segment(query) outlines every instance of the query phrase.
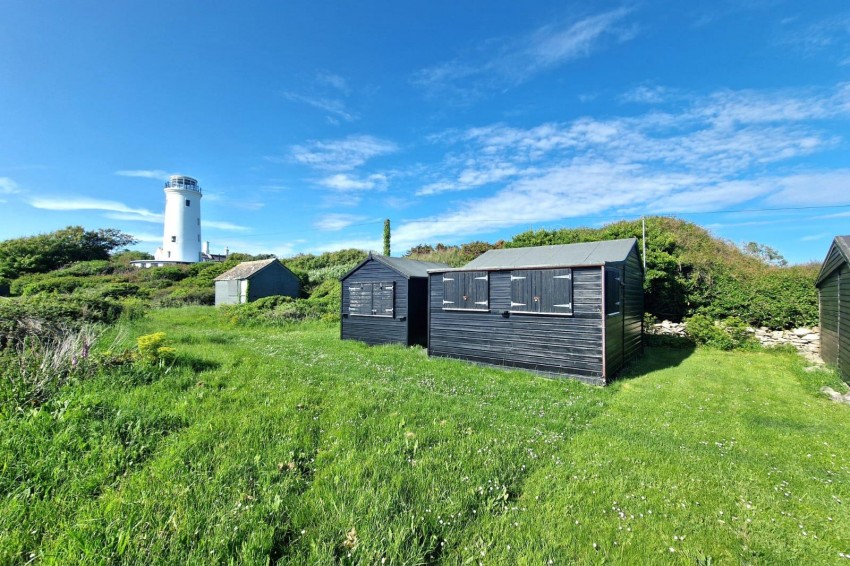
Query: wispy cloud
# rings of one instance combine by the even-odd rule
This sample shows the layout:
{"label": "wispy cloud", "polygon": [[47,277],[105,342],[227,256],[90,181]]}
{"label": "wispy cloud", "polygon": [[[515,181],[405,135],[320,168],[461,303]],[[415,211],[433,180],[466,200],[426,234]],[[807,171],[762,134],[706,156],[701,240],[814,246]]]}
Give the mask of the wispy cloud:
{"label": "wispy cloud", "polygon": [[142,208],[134,208],[120,202],[95,199],[84,197],[59,198],[33,197],[27,201],[32,206],[39,209],[60,211],[91,210],[108,211],[108,217],[119,219],[148,222],[162,222],[162,214],[158,214]]}
{"label": "wispy cloud", "polygon": [[319,170],[342,171],[351,170],[363,164],[372,158],[398,151],[398,146],[390,141],[368,135],[353,135],[339,140],[321,141],[313,141],[303,145],[296,145],[291,148],[291,156],[297,162]]}
{"label": "wispy cloud", "polygon": [[[623,23],[629,13],[629,9],[621,8],[578,19],[570,19],[541,27],[523,36],[500,41],[490,40],[481,45],[474,54],[441,63],[418,71],[412,78],[412,83],[425,89],[431,95],[442,96],[450,94],[468,101],[474,98],[483,91],[522,83],[539,73],[555,68],[571,61],[589,56],[593,51],[601,47],[605,39],[621,42],[631,39],[635,33],[635,27]],[[493,47],[499,43],[503,47]]]}
{"label": "wispy cloud", "polygon": [[218,221],[202,219],[202,228],[210,228],[228,231],[238,231],[242,232],[250,230],[250,228],[223,221]]}
{"label": "wispy cloud", "polygon": [[669,89],[659,86],[640,85],[624,93],[619,97],[621,102],[643,104],[658,104],[667,100],[670,95]]}
{"label": "wispy cloud", "polygon": [[647,213],[693,213],[744,206],[789,206],[847,204],[850,169],[826,171],[800,171],[801,159],[839,146],[844,141],[822,128],[824,120],[847,122],[850,116],[848,85],[838,85],[832,89],[769,92],[723,91],[706,96],[680,96],[663,111],[656,109],[642,115],[602,119],[584,118],[564,123],[548,123],[527,129],[498,124],[431,136],[431,143],[449,147],[443,161],[421,176],[428,182],[416,192],[419,196],[493,185],[483,194],[452,203],[445,213],[399,224],[392,237],[401,247],[441,238],[453,239],[503,228],[591,215],[632,216]]}
{"label": "wispy cloud", "polygon": [[15,181],[8,177],[0,177],[0,194],[12,194],[19,193],[20,189]]}
{"label": "wispy cloud", "polygon": [[169,179],[170,174],[163,170],[153,169],[155,170],[120,170],[115,172],[116,175],[128,177],[134,177],[156,179],[165,181]]}
{"label": "wispy cloud", "polygon": [[363,178],[359,178],[348,174],[338,173],[321,179],[317,182],[323,187],[338,191],[352,191],[383,190],[387,184],[387,177],[383,174],[373,174]]}
{"label": "wispy cloud", "polygon": [[346,79],[338,74],[323,71],[316,74],[316,81],[320,84],[327,85],[337,90],[346,95],[350,94],[350,88]]}
{"label": "wispy cloud", "polygon": [[834,236],[830,233],[820,233],[818,234],[814,234],[805,236],[799,239],[804,242],[822,240]]}
{"label": "wispy cloud", "polygon": [[354,224],[360,223],[364,221],[366,217],[357,215],[337,213],[333,213],[331,214],[327,214],[318,219],[314,224],[315,227],[324,231],[338,231]]}
{"label": "wispy cloud", "polygon": [[337,99],[318,96],[305,95],[289,91],[284,91],[283,96],[291,101],[303,103],[326,112],[337,118],[350,122],[357,120],[359,116],[347,110],[344,101]]}

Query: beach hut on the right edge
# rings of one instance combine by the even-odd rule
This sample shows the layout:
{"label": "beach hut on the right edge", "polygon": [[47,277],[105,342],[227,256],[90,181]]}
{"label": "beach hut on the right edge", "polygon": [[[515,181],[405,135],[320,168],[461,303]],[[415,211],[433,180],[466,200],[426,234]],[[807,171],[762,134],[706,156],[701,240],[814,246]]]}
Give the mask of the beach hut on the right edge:
{"label": "beach hut on the right edge", "polygon": [[824,362],[837,368],[843,380],[850,383],[850,236],[837,236],[830,247],[815,283],[819,296],[821,355]]}
{"label": "beach hut on the right edge", "polygon": [[490,250],[461,268],[429,269],[429,355],[458,358],[489,365],[522,368],[549,375],[571,377],[597,385],[608,384],[628,361],[642,352],[643,318],[643,270],[635,238],[585,243]]}

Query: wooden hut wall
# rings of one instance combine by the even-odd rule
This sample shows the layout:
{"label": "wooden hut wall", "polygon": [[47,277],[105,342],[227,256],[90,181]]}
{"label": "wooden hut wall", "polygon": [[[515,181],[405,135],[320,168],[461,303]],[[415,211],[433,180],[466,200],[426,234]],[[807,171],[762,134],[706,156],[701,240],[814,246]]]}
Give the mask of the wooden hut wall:
{"label": "wooden hut wall", "polygon": [[846,263],[840,268],[839,277],[839,314],[838,337],[838,364],[839,371],[842,377],[846,382],[850,383],[850,267]]}
{"label": "wooden hut wall", "polygon": [[603,315],[605,319],[605,371],[606,377],[614,374],[623,366],[624,352],[624,319],[623,315],[624,301],[624,269],[622,264],[612,264],[604,267],[605,277],[605,284],[603,290]]}
{"label": "wooden hut wall", "polygon": [[300,284],[298,278],[280,263],[274,263],[256,273],[248,279],[248,300],[251,301],[264,297],[275,295],[281,295],[295,297],[299,296]]}
{"label": "wooden hut wall", "polygon": [[[643,288],[643,273],[637,249],[633,248],[625,262],[621,264],[615,263],[606,267],[606,271],[619,276],[622,283],[617,300],[620,302],[618,313],[609,315],[606,310],[606,380],[608,381],[629,361],[642,353],[644,299]],[[606,285],[606,303],[609,303],[607,294],[613,290]]]}
{"label": "wooden hut wall", "polygon": [[[376,260],[370,260],[342,281],[342,307],[341,338],[361,341],[371,344],[398,343],[409,344],[408,327],[408,295],[409,287],[407,278]],[[394,312],[392,317],[380,316],[358,316],[349,314],[350,298],[350,287],[358,283],[388,283],[394,283]]]}
{"label": "wooden hut wall", "polygon": [[644,305],[643,270],[637,248],[633,248],[625,262],[624,313],[624,357],[625,363],[643,353],[643,325]]}
{"label": "wooden hut wall", "polygon": [[443,272],[430,275],[429,355],[459,358],[486,364],[517,367],[547,373],[571,376],[593,384],[603,384],[602,363],[602,271],[600,267],[579,267],[572,269],[572,292],[573,312],[572,316],[552,316],[529,314],[502,314],[511,310],[511,271],[489,271],[489,294],[487,310],[456,311],[443,309]]}
{"label": "wooden hut wall", "polygon": [[838,366],[839,360],[839,292],[841,268],[838,268],[822,281],[819,287],[820,321],[821,345],[821,356],[825,363]]}

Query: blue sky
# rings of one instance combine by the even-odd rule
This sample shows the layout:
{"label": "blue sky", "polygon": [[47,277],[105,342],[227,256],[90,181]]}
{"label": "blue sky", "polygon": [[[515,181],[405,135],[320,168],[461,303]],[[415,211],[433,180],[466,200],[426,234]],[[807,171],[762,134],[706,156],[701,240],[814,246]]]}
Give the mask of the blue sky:
{"label": "blue sky", "polygon": [[118,228],[140,238],[137,248],[152,252],[162,239],[163,179],[177,173],[196,177],[203,188],[203,235],[216,253],[224,250],[287,255],[348,247],[380,249],[383,218],[392,219],[395,256],[416,244],[506,239],[529,228],[589,226],[649,214],[673,214],[700,223],[719,236],[740,243],[754,240],[770,245],[794,262],[823,259],[832,236],[850,232],[850,5],[843,1],[650,2],[426,2],[121,2],[5,0],[0,8],[0,239],[51,231],[69,225]]}

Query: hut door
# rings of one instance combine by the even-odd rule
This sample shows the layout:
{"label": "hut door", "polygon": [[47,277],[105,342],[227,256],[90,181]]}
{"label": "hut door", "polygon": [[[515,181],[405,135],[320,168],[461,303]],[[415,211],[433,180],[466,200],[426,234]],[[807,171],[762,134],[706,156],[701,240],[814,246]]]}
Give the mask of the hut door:
{"label": "hut door", "polygon": [[248,302],[248,280],[238,280],[237,284],[239,289],[239,302],[244,304]]}

